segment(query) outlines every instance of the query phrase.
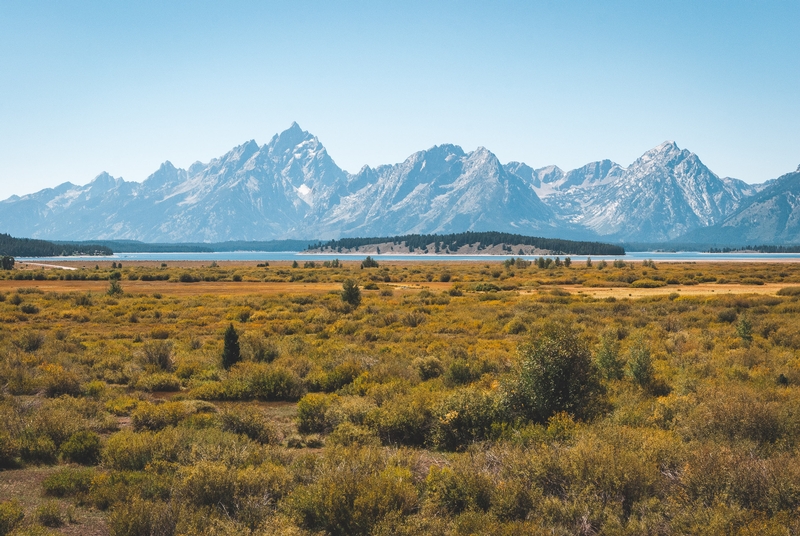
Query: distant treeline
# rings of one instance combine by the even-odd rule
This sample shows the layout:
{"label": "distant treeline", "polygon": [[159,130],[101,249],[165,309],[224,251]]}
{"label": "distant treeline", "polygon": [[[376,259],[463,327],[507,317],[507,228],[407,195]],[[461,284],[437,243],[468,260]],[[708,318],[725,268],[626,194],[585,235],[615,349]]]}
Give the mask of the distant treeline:
{"label": "distant treeline", "polygon": [[730,247],[718,248],[710,248],[706,251],[709,253],[726,253],[747,252],[770,253],[800,253],[800,245],[790,245],[786,246],[770,245],[760,245],[752,246],[748,245],[742,247],[734,248]]}
{"label": "distant treeline", "polygon": [[509,246],[523,245],[531,246],[558,254],[593,255],[624,255],[625,251],[622,246],[598,242],[578,241],[527,236],[509,233],[493,232],[466,232],[461,233],[441,235],[435,234],[421,235],[417,234],[387,237],[353,238],[343,238],[309,246],[308,249],[330,248],[337,251],[371,245],[391,242],[396,245],[405,243],[410,252],[420,249],[427,250],[427,246],[434,244],[434,252],[456,252],[460,247],[480,243],[481,249],[502,244]]}
{"label": "distant treeline", "polygon": [[[197,252],[201,253],[218,252],[249,251],[263,251],[267,252],[284,251],[304,251],[313,240],[281,240],[259,241],[233,241],[214,243],[149,243],[133,240],[100,240],[92,243],[107,246],[117,253],[176,253]],[[88,242],[55,242],[59,244],[88,244]]]}
{"label": "distant treeline", "polygon": [[0,233],[0,255],[4,255],[16,257],[36,257],[82,255],[113,255],[112,250],[108,247],[95,243],[58,243],[42,240],[23,238],[15,238],[7,234]]}

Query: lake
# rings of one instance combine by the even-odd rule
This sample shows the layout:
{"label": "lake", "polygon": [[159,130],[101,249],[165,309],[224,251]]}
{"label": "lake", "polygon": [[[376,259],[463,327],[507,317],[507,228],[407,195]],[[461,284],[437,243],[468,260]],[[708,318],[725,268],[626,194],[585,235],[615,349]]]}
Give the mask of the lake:
{"label": "lake", "polygon": [[[353,261],[366,259],[367,254],[306,254],[298,252],[274,252],[240,251],[241,252],[155,253],[118,253],[111,256],[95,257],[81,256],[37,257],[18,257],[17,262],[41,262],[110,260],[115,261],[252,261],[288,261],[295,260],[299,262],[332,260],[336,259]],[[630,252],[623,256],[613,256],[605,255],[589,256],[594,260],[607,260],[642,261],[648,259],[663,262],[740,262],[744,261],[757,262],[785,261],[800,262],[800,253],[712,253],[690,252]],[[499,255],[373,255],[376,260],[429,262],[456,261],[488,262],[520,257],[531,260],[539,256]],[[588,257],[584,255],[569,255],[573,261],[585,261]]]}

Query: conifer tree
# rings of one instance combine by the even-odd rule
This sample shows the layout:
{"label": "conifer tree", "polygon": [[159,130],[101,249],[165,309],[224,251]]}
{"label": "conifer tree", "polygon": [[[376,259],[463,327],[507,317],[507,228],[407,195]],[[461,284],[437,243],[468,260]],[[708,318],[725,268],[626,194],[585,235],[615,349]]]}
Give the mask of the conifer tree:
{"label": "conifer tree", "polygon": [[236,331],[232,323],[231,323],[224,333],[224,346],[222,356],[222,362],[223,368],[228,369],[236,363],[240,361],[240,349],[238,333]]}

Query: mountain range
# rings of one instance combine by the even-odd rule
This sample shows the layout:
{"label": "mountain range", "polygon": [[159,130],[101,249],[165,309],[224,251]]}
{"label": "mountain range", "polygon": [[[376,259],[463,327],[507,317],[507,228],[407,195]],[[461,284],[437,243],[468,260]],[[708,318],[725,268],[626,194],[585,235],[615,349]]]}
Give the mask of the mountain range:
{"label": "mountain range", "polygon": [[566,172],[553,165],[536,169],[518,161],[502,164],[494,154],[482,146],[469,153],[455,145],[440,145],[413,154],[399,164],[363,168],[353,175],[339,168],[318,139],[295,124],[262,146],[252,140],[207,163],[196,162],[184,170],[167,162],[140,184],[102,173],[84,187],[69,183],[0,201],[0,232],[35,238],[69,240],[128,239],[149,242],[217,242],[229,240],[322,239],[345,237],[495,231],[547,237],[620,242],[745,244],[800,243],[800,170],[758,185],[716,175],[695,154],[668,141],[650,150],[625,168],[607,159]]}

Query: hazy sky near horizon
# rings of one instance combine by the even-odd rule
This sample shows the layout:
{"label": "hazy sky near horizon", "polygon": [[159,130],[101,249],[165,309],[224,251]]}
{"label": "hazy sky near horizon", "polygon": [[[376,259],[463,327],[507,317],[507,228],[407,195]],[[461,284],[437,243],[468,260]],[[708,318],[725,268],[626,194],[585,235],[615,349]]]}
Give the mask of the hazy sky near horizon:
{"label": "hazy sky near horizon", "polygon": [[484,145],[503,161],[520,160],[537,167],[554,164],[568,170],[606,157],[626,166],[645,151],[668,139],[694,152],[716,173],[758,183],[796,169],[800,159],[800,1],[661,1],[383,2],[141,1],[133,2],[4,0],[0,10],[0,200],[69,181],[84,185],[102,171],[141,182],[166,159],[181,167],[219,156],[250,138],[262,144],[295,121],[319,138],[339,166],[354,173],[362,166],[401,162],[413,152],[443,143],[456,143],[468,151]]}

